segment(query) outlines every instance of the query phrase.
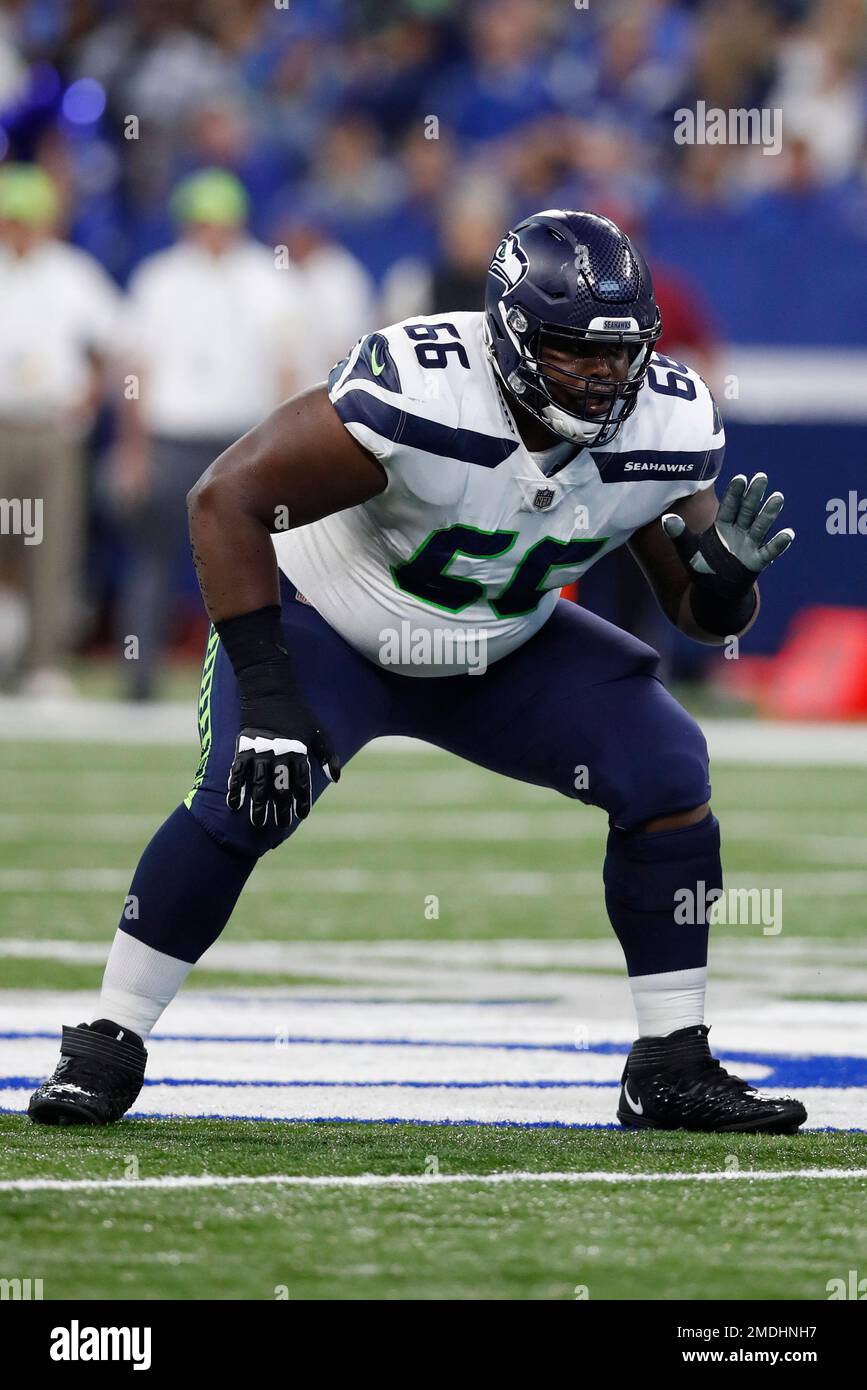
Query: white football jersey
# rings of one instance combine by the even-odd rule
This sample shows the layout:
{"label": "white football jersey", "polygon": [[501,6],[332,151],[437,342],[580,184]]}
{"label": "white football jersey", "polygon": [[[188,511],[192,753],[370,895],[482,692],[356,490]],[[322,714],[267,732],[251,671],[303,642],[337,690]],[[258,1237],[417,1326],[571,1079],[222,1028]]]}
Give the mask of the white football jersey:
{"label": "white football jersey", "polygon": [[484,347],[482,312],[460,312],[407,320],[363,338],[329,376],[328,393],[343,423],[357,441],[380,461],[388,480],[385,490],[369,502],[273,537],[280,569],[345,640],[368,658],[406,675],[450,675],[477,668],[480,642],[488,664],[527,641],[551,615],[561,587],[581,576],[600,556],[625,543],[634,531],[661,515],[675,501],[709,486],[723,462],[724,434],[717,409],[702,378],[685,366],[655,354],[635,409],[611,444],[603,448],[568,446],[568,462],[549,477],[522,442]]}

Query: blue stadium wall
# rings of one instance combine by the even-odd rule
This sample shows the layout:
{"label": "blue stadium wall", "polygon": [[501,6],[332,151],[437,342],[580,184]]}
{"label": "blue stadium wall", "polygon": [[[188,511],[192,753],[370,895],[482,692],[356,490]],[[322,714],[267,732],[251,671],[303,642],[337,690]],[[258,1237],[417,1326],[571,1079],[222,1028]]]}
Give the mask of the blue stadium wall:
{"label": "blue stadium wall", "polygon": [[738,473],[768,472],[771,485],[783,491],[787,500],[781,521],[795,528],[796,541],[791,551],[770,571],[762,585],[762,610],[759,622],[744,643],[745,651],[776,652],[795,613],[807,605],[828,604],[867,608],[867,535],[829,534],[827,527],[829,498],[848,499],[850,490],[867,499],[867,425],[850,422],[753,423],[737,421],[727,423],[727,453],[721,483]]}

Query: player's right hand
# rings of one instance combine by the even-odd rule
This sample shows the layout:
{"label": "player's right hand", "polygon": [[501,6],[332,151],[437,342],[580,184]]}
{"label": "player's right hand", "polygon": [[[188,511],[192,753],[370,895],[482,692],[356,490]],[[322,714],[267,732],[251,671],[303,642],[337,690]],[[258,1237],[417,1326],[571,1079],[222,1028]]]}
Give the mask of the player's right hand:
{"label": "player's right hand", "polygon": [[310,756],[316,758],[330,782],[338,782],[340,775],[340,762],[329,737],[321,727],[315,726],[311,715],[309,720],[302,719],[295,737],[262,728],[243,727],[237,737],[234,758],[228,777],[227,806],[235,812],[247,801],[251,823],[258,828],[264,827],[272,810],[276,825],[290,827],[294,818],[303,819],[309,814],[312,802]]}

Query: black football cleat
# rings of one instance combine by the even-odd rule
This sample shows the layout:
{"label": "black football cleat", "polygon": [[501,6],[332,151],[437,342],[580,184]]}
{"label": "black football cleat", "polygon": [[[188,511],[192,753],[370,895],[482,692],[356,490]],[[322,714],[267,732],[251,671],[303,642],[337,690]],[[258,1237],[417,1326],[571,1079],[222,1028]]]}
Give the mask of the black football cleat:
{"label": "black football cleat", "polygon": [[98,1020],[90,1025],[82,1024],[76,1027],[62,1027],[61,1059],[50,1078],[33,1093],[28,1106],[28,1114],[33,1121],[53,1125],[86,1124],[104,1125],[119,1120],[135,1101],[143,1084],[147,1052],[138,1035],[108,1020]]}
{"label": "black football cleat", "polygon": [[622,1077],[617,1117],[624,1127],[707,1132],[755,1132],[793,1134],[808,1116],[804,1106],[792,1097],[765,1097],[743,1080],[728,1073],[710,1053],[707,1025],[696,1025],[678,1030],[669,1036],[640,1038],[632,1045]]}

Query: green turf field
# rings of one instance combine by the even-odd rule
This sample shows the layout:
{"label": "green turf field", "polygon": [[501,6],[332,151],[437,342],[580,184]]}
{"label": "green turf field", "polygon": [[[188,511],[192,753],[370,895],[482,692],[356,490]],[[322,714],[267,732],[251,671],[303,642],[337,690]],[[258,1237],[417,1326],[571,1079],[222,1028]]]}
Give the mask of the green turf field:
{"label": "green turf field", "polygon": [[[354,761],[291,843],[263,860],[231,923],[232,939],[522,938],[611,937],[599,885],[607,826],[603,814],[537,788],[512,782],[432,751],[395,755],[373,748]],[[2,936],[110,942],[136,859],[150,835],[188,790],[195,762],[193,749],[59,744],[6,744],[0,774],[0,884],[4,897]],[[725,766],[713,770],[714,807],[723,827],[724,867],[731,883],[784,890],[784,936],[863,941],[867,919],[867,802],[862,768]],[[55,965],[33,962],[32,987],[58,982]],[[425,897],[439,897],[440,916],[434,923],[425,917]],[[743,932],[743,928],[720,926],[719,934]]]}
{"label": "green turf field", "polygon": [[[136,1120],[103,1132],[35,1129],[20,1115],[0,1116],[0,1184],[32,1179],[133,1179],[125,1187],[53,1190],[0,1187],[0,1276],[42,1277],[47,1297],[553,1299],[596,1298],[824,1299],[826,1281],[867,1265],[865,1178],[689,1181],[692,1171],[866,1169],[867,1134],[809,1133],[790,1138],[627,1134],[616,1130],[521,1129],[510,1126],[245,1122],[236,1120]],[[299,967],[215,968],[194,973],[189,990],[267,990],[291,1011],[293,994],[358,989],[364,953],[404,969],[388,986],[395,1000],[449,1000],[449,950],[477,941],[499,990],[545,1000],[559,983],[575,989],[619,978],[618,963],[515,965],[500,945],[610,941],[599,881],[606,826],[601,814],[427,751],[397,754],[372,749],[352,764],[295,840],[260,865],[226,935],[233,943],[299,943]],[[149,834],[185,794],[196,759],[193,748],[17,743],[2,744],[0,836],[0,1003],[25,1000],[20,991],[58,991],[57,1022],[64,992],[95,989],[135,860]],[[863,768],[724,767],[714,770],[714,805],[724,829],[724,863],[733,883],[783,888],[786,919],[778,938],[744,926],[718,926],[722,973],[767,982],[767,999],[856,1008],[867,998],[864,946],[867,824]],[[425,1175],[433,1161],[440,1175],[536,1172],[682,1174],[676,1181],[425,1184],[385,1187],[280,1186],[136,1187],[136,1178],[214,1175]],[[411,951],[434,951],[443,943],[444,977],[432,984]],[[341,942],[357,950],[341,975]],[[438,920],[424,914],[430,894],[439,900]]]}
{"label": "green turf field", "polygon": [[[865,1180],[793,1178],[781,1181],[643,1182],[613,1186],[599,1180],[572,1185],[516,1182],[505,1185],[427,1183],[376,1189],[259,1186],[177,1191],[128,1185],[122,1189],[2,1192],[4,1266],[44,1278],[46,1297],[85,1298],[545,1299],[822,1299],[827,1281],[850,1269],[854,1249],[867,1249]],[[4,1175],[118,1179],[137,1161],[139,1178],[178,1173],[240,1174],[424,1174],[435,1158],[440,1174],[509,1171],[662,1173],[746,1169],[846,1167],[867,1161],[867,1137],[825,1135],[797,1138],[570,1133],[398,1126],[251,1126],[202,1122],[132,1122],[115,1131],[36,1131],[8,1119],[0,1122]]]}

